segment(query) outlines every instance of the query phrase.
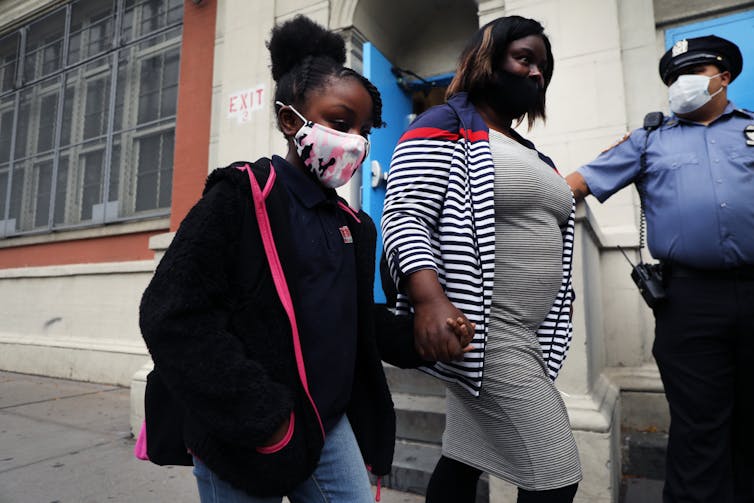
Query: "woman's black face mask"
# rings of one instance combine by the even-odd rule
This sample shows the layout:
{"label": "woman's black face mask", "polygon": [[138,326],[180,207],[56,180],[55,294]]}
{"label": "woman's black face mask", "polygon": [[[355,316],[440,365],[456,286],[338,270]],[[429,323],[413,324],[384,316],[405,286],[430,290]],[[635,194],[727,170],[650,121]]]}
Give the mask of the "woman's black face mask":
{"label": "woman's black face mask", "polygon": [[492,109],[501,114],[515,118],[522,116],[534,107],[539,101],[542,90],[536,81],[526,76],[519,76],[501,69],[495,75],[493,82],[481,93],[481,97]]}

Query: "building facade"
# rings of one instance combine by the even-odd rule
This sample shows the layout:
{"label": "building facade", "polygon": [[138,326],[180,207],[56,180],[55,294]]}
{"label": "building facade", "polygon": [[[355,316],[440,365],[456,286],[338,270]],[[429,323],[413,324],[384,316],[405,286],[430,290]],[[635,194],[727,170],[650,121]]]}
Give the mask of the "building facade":
{"label": "building facade", "polygon": [[[482,24],[501,15],[517,14],[541,20],[552,42],[556,68],[548,96],[548,122],[524,133],[555,161],[563,175],[589,160],[626,131],[640,126],[645,112],[667,109],[667,91],[656,73],[659,56],[678,38],[714,33],[736,41],[744,52],[744,72],[730,90],[736,105],[754,109],[754,1],[733,0],[237,0],[0,0],[0,369],[139,387],[149,358],[138,329],[138,298],[181,220],[199,196],[208,171],[231,162],[285,152],[285,144],[274,123],[266,41],[273,25],[301,13],[342,34],[348,45],[348,64],[374,81],[383,93],[387,128],[372,135],[373,148],[361,174],[341,192],[350,202],[380,217],[385,172],[395,141],[414,115],[440,101],[465,41]],[[622,191],[603,206],[590,202],[580,208],[576,264],[577,305],[575,343],[558,383],[564,393],[586,468],[579,501],[617,501],[619,469],[618,437],[621,421],[650,421],[654,404],[664,407],[661,384],[651,356],[653,320],[629,278],[629,268],[617,247],[638,251],[639,200],[633,190]],[[510,488],[493,481],[492,500],[503,501]],[[141,414],[136,394],[133,421]],[[640,411],[634,419],[626,410]]]}

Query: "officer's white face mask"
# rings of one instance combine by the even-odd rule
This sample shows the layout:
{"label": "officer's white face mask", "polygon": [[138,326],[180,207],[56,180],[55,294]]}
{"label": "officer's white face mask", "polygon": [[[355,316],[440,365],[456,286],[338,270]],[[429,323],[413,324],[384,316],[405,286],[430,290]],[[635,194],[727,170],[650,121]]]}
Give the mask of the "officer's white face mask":
{"label": "officer's white face mask", "polygon": [[672,111],[677,114],[686,114],[697,110],[706,104],[716,95],[723,91],[722,87],[711,95],[708,90],[710,80],[721,75],[721,73],[712,76],[700,75],[680,75],[674,83],[669,88],[669,104]]}

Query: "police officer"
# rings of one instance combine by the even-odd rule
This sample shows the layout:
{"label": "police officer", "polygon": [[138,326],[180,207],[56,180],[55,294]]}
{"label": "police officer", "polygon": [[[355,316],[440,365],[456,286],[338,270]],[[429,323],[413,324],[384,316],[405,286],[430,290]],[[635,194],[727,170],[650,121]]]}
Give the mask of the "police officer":
{"label": "police officer", "polygon": [[[671,413],[664,502],[754,502],[754,286],[754,113],[737,107],[727,99],[727,88],[742,71],[742,57],[737,45],[714,35],[679,41],[661,57],[659,74],[669,89],[670,117],[665,117],[656,130],[636,129],[624,140],[566,178],[578,200],[591,193],[601,202],[628,184],[636,183],[647,218],[649,251],[664,264],[667,301],[654,308],[656,324],[653,353],[659,367]],[[645,163],[640,162],[647,138]]]}

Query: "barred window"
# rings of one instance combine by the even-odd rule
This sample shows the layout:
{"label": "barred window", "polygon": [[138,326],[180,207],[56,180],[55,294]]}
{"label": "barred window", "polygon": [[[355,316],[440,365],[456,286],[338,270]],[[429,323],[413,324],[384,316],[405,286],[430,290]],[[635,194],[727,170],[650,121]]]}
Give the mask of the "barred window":
{"label": "barred window", "polygon": [[171,204],[174,138],[183,10],[183,0],[73,0],[11,32],[0,35],[0,238],[11,236],[122,221],[166,216]]}

